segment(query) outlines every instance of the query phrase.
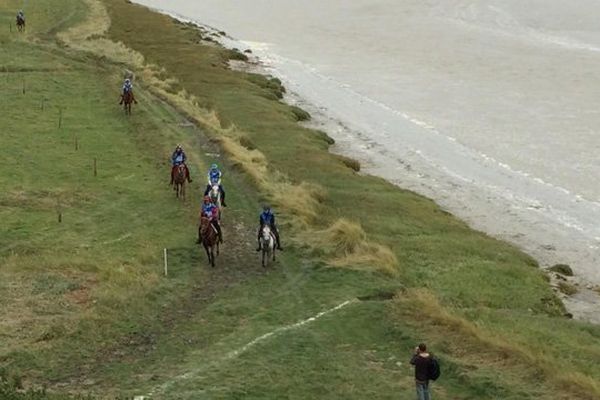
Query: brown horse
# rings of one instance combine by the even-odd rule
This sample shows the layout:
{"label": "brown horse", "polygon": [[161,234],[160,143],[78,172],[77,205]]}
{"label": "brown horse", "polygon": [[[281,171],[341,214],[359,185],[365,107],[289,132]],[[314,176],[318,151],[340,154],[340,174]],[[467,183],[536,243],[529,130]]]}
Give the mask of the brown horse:
{"label": "brown horse", "polygon": [[19,32],[23,32],[25,30],[26,22],[25,24],[25,19],[20,16],[17,16],[16,19],[16,24]]}
{"label": "brown horse", "polygon": [[175,167],[175,172],[173,178],[173,187],[176,192],[176,197],[185,200],[186,190],[186,167],[183,163]]}
{"label": "brown horse", "polygon": [[137,103],[137,101],[134,96],[132,91],[127,91],[122,95],[121,102],[118,104],[123,104],[125,113],[128,115],[131,115],[131,108],[132,103],[138,104]]}
{"label": "brown horse", "polygon": [[201,217],[200,226],[200,232],[201,242],[206,252],[209,262],[212,267],[215,267],[215,246],[216,248],[216,255],[219,255],[219,250],[218,235],[215,229],[209,219],[205,217]]}

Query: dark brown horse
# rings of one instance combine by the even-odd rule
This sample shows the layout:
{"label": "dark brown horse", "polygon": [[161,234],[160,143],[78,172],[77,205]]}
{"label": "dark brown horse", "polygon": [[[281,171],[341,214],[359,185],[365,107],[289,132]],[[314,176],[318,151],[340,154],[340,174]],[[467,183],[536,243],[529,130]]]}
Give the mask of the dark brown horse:
{"label": "dark brown horse", "polygon": [[186,190],[186,167],[183,163],[174,168],[175,170],[173,180],[173,187],[176,192],[176,197],[185,200]]}
{"label": "dark brown horse", "polygon": [[132,103],[138,104],[137,103],[137,101],[134,96],[132,91],[131,90],[124,93],[123,93],[120,104],[123,104],[125,113],[128,115],[131,115],[131,107]]}
{"label": "dark brown horse", "polygon": [[209,262],[212,267],[215,267],[215,246],[216,248],[216,255],[219,255],[219,250],[218,235],[216,230],[213,226],[209,219],[205,217],[201,217],[200,226],[200,232],[201,242],[206,252]]}
{"label": "dark brown horse", "polygon": [[26,24],[24,18],[20,16],[17,16],[16,19],[16,24],[19,32],[23,32],[25,29]]}

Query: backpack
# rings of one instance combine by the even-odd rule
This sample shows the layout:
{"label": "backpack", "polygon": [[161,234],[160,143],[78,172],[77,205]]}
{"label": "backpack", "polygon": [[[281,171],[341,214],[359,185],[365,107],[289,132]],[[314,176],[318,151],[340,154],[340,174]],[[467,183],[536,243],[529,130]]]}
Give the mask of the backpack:
{"label": "backpack", "polygon": [[433,381],[437,380],[441,374],[440,370],[440,366],[438,361],[437,358],[436,358],[432,356],[428,368],[428,378]]}

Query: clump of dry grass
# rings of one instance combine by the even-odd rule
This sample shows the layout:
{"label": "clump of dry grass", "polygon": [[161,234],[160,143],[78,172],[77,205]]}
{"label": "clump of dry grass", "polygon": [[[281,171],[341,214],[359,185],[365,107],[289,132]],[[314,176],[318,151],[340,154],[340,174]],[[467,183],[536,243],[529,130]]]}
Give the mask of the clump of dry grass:
{"label": "clump of dry grass", "polygon": [[391,276],[397,276],[399,272],[399,264],[395,255],[388,247],[369,241],[365,232],[359,224],[342,218],[336,221],[326,229],[306,233],[302,235],[302,241],[308,244],[312,250],[325,256],[329,264],[333,266],[362,270],[369,270],[381,272]]}
{"label": "clump of dry grass", "polygon": [[564,366],[551,358],[528,347],[507,340],[462,317],[453,314],[447,309],[443,307],[433,293],[424,289],[412,289],[400,296],[396,297],[395,302],[404,303],[405,309],[418,310],[418,318],[424,322],[428,320],[431,324],[442,327],[444,332],[455,335],[460,335],[464,342],[472,344],[483,353],[492,354],[504,360],[510,358],[517,362],[525,364],[545,377],[549,383],[554,383],[560,388],[577,394],[580,398],[591,399],[600,398],[600,385],[592,378],[579,372],[573,372],[565,371]]}

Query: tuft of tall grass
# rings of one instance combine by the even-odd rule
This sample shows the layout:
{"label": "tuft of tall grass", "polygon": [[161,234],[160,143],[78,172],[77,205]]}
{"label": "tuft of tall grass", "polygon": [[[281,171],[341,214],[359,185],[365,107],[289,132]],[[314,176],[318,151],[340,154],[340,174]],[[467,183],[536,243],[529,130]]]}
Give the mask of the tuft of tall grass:
{"label": "tuft of tall grass", "polygon": [[315,252],[325,257],[329,264],[336,267],[342,267],[363,270],[377,271],[392,276],[399,276],[399,263],[394,253],[386,247],[368,240],[366,233],[359,224],[340,217],[326,229],[308,232],[302,235],[303,241]]}

